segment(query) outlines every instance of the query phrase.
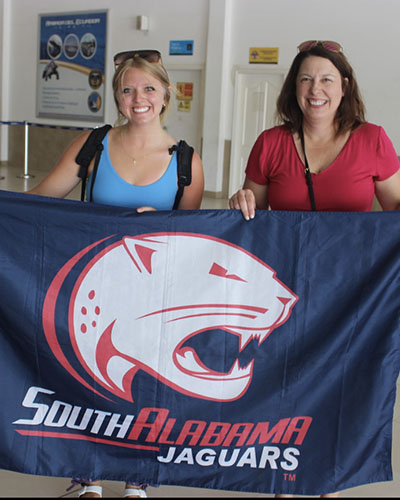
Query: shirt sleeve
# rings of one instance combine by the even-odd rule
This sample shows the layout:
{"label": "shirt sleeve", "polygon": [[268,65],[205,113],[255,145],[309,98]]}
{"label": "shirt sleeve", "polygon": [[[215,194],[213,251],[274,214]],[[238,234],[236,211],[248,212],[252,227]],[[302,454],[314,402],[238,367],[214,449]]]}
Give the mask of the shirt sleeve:
{"label": "shirt sleeve", "polygon": [[265,141],[265,137],[266,133],[264,130],[258,137],[251,150],[248,160],[245,172],[247,177],[252,181],[260,185],[264,185],[268,184],[268,179],[266,175],[265,168],[266,152]]}
{"label": "shirt sleeve", "polygon": [[379,133],[377,145],[377,167],[375,181],[381,181],[386,180],[399,170],[400,166],[400,162],[393,145],[391,141],[382,127],[379,127]]}

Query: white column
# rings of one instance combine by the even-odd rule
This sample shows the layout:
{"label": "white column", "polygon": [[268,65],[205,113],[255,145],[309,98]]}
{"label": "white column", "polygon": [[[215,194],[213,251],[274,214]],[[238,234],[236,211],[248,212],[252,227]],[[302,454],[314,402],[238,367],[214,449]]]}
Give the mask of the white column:
{"label": "white column", "polygon": [[232,0],[209,0],[209,16],[206,63],[205,92],[205,98],[202,158],[205,170],[205,191],[218,192],[222,190],[225,135],[225,127],[227,101],[230,96],[228,90],[230,74],[231,14],[232,8]]}
{"label": "white column", "polygon": [[[0,116],[2,121],[10,121],[9,113],[10,91],[10,54],[12,51],[10,47],[11,33],[11,0],[0,0],[0,42],[1,46],[0,53]],[[8,132],[9,126],[5,125],[0,125],[0,161],[8,161]]]}

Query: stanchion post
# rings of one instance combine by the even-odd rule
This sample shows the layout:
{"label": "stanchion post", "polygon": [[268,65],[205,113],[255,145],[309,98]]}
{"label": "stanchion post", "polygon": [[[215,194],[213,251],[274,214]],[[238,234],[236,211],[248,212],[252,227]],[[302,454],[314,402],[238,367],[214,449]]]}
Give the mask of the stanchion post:
{"label": "stanchion post", "polygon": [[[0,180],[4,180],[5,178],[2,174],[0,177]],[[4,122],[0,122],[1,126]]]}
{"label": "stanchion post", "polygon": [[24,123],[24,173],[21,175],[17,175],[18,178],[26,178],[24,179],[30,178],[35,176],[31,174],[29,174],[28,167],[29,145],[29,124],[26,120]]}

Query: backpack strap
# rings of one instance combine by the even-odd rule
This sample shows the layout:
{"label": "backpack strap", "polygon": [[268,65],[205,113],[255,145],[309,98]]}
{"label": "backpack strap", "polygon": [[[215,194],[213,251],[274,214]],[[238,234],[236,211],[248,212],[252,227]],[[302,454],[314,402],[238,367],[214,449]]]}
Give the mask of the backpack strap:
{"label": "backpack strap", "polygon": [[80,165],[78,176],[82,179],[81,192],[81,201],[84,201],[87,179],[87,174],[89,165],[94,156],[96,155],[95,163],[93,172],[92,185],[89,201],[92,201],[92,191],[97,171],[97,169],[103,147],[102,142],[105,136],[112,126],[108,124],[104,125],[104,126],[93,129],[75,159],[75,162]]}
{"label": "backpack strap", "polygon": [[177,209],[183,194],[184,187],[191,184],[191,172],[192,160],[194,149],[190,146],[182,139],[177,145],[172,146],[169,150],[171,155],[176,149],[177,153],[177,165],[178,187],[173,207],[173,209]]}

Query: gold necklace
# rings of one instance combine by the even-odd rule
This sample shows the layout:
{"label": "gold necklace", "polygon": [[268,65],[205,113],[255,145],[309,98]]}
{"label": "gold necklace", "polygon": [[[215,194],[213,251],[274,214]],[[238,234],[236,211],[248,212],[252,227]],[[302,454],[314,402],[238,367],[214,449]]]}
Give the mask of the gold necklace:
{"label": "gold necklace", "polygon": [[133,162],[133,166],[135,166],[138,160],[142,160],[151,155],[156,153],[157,151],[157,149],[150,152],[146,154],[135,158],[130,155],[126,150],[123,143],[122,136],[122,129],[120,129],[120,140],[121,146],[124,152]]}

